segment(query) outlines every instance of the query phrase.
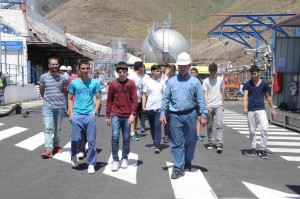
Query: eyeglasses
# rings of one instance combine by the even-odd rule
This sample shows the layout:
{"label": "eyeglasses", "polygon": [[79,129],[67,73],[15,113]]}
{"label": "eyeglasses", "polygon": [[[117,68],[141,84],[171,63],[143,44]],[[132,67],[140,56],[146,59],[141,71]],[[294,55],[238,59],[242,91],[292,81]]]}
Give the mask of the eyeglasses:
{"label": "eyeglasses", "polygon": [[50,64],[53,65],[60,65],[58,64]]}
{"label": "eyeglasses", "polygon": [[80,70],[90,70],[90,68],[80,68]]}

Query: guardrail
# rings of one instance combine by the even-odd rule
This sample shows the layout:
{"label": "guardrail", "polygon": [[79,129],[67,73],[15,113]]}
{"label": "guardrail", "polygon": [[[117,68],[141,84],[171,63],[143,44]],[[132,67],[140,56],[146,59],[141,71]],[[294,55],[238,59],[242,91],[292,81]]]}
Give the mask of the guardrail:
{"label": "guardrail", "polygon": [[[11,64],[0,63],[0,68],[5,75],[6,75],[7,85],[10,86],[17,86],[21,85],[23,88],[26,81],[25,80],[27,77],[28,75],[27,68],[28,70],[27,66],[23,66],[19,65]],[[36,76],[34,76],[34,74],[31,70],[30,73],[31,74],[30,79],[32,83],[37,82]]]}

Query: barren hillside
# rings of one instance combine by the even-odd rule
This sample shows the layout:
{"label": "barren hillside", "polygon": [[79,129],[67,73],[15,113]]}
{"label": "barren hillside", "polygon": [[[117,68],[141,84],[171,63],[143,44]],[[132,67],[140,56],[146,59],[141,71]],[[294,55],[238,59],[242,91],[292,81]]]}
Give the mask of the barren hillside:
{"label": "barren hillside", "polygon": [[[180,32],[190,42],[192,26],[192,39],[194,59],[205,61],[221,60],[225,58],[224,51],[224,46],[221,41],[215,40],[209,43],[206,37],[207,32],[227,16],[220,16],[222,14],[244,14],[277,13],[294,13],[299,11],[300,4],[300,0],[220,0],[216,1],[208,0],[130,0],[69,0],[45,16],[53,22],[66,25],[68,32],[81,36],[86,39],[92,41],[105,45],[110,45],[110,40],[114,37],[118,37],[127,39],[129,48],[139,50],[143,40],[146,36],[147,27],[150,22],[157,21],[168,21],[168,13],[172,13],[172,19],[176,30]],[[228,46],[227,44],[228,57],[237,64],[241,62],[251,61],[249,57],[243,58],[244,47],[231,40]],[[50,3],[54,0],[44,0],[45,3]]]}

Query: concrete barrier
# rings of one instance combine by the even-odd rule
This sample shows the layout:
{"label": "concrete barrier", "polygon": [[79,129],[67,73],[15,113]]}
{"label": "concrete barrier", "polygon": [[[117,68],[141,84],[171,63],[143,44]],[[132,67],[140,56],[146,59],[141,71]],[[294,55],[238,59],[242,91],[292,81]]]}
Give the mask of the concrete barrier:
{"label": "concrete barrier", "polygon": [[40,99],[39,94],[34,84],[27,84],[23,86],[25,87],[17,86],[12,86],[6,87],[5,94],[4,93],[5,100],[5,104],[10,104],[15,103],[20,101],[23,102],[29,101],[36,100]]}

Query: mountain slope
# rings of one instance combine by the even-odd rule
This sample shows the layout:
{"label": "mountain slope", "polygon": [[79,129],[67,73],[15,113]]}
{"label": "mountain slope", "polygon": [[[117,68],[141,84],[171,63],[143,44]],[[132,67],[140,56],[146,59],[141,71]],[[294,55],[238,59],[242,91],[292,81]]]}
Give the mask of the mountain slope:
{"label": "mountain slope", "polygon": [[[87,40],[94,41],[105,45],[109,45],[109,41],[114,37],[128,38],[130,48],[140,49],[142,40],[147,36],[147,27],[150,22],[156,21],[160,22],[168,20],[168,13],[171,13],[175,29],[181,33],[188,40],[193,37],[193,54],[199,59],[204,59],[208,57],[224,57],[224,47],[220,41],[215,48],[211,49],[209,44],[206,40],[206,33],[215,26],[227,16],[211,16],[219,14],[236,14],[281,13],[292,13],[297,12],[300,5],[300,1],[294,0],[198,0],[123,0],[69,0],[45,16],[54,23],[63,24],[67,27],[67,31],[71,33],[83,36]],[[228,47],[229,52],[241,51],[237,49],[243,47],[231,41]],[[43,0],[50,2],[55,0]],[[237,57],[242,55],[231,55]],[[208,48],[208,53],[204,50]],[[191,26],[193,31],[191,32]]]}

